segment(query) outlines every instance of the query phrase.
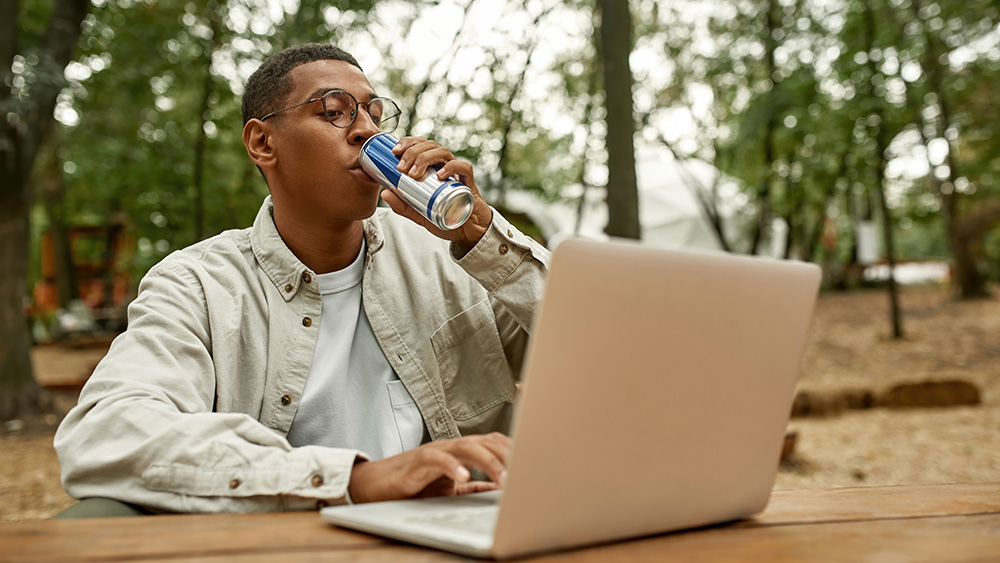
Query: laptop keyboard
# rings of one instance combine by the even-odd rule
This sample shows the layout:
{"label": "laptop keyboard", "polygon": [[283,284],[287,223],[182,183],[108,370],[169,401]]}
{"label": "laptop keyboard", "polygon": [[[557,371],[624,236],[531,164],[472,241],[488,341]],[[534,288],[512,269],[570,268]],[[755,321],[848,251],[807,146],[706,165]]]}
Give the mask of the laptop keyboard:
{"label": "laptop keyboard", "polygon": [[441,512],[409,518],[408,522],[433,525],[491,536],[496,525],[499,506],[491,506],[464,508],[445,512]]}

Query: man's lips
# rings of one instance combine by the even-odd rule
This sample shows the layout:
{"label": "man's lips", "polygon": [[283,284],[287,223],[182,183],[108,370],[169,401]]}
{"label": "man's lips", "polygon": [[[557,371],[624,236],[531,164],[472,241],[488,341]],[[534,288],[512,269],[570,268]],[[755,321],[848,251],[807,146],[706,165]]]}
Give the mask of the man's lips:
{"label": "man's lips", "polygon": [[366,173],[361,166],[351,167],[350,172],[360,179],[367,182],[372,183],[377,183],[376,180]]}

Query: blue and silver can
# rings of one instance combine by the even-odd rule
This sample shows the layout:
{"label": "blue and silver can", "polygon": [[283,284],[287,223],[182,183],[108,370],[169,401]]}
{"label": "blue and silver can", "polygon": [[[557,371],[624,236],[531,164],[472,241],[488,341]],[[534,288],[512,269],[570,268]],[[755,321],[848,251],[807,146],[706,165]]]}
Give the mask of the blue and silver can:
{"label": "blue and silver can", "polygon": [[429,167],[420,181],[396,170],[400,160],[391,150],[399,141],[388,133],[379,133],[368,139],[361,148],[360,162],[362,169],[382,186],[393,191],[398,197],[417,210],[420,214],[442,230],[452,230],[462,225],[471,215],[473,207],[473,195],[470,188],[459,182],[449,179],[443,181],[436,179],[437,167]]}

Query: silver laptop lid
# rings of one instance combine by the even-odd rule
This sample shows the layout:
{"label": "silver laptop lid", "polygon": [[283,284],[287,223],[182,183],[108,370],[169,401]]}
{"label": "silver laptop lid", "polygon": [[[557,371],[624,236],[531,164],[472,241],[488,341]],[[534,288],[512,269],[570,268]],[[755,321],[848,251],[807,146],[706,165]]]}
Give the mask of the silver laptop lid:
{"label": "silver laptop lid", "polygon": [[515,441],[491,555],[500,558],[532,552],[651,534],[740,518],[763,510],[772,488],[821,271],[816,265],[716,253],[695,253],[655,249],[628,243],[566,240],[556,250],[526,364],[523,393],[514,431]]}

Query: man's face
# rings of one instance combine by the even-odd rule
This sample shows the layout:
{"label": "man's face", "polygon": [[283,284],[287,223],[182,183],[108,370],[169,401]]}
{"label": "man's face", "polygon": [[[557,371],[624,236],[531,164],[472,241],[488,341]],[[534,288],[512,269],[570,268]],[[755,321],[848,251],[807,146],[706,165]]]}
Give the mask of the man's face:
{"label": "man's face", "polygon": [[[364,142],[379,131],[363,105],[359,108],[354,123],[346,128],[335,127],[326,118],[322,102],[316,101],[277,115],[272,124],[272,140],[278,157],[270,187],[276,206],[282,206],[305,224],[321,225],[344,221],[354,221],[371,216],[377,206],[379,187],[359,166],[360,149]],[[360,69],[344,61],[324,60],[298,65],[290,73],[294,86],[292,92],[284,102],[285,107],[319,97],[333,89],[345,90],[361,102],[366,102],[377,95]]]}

